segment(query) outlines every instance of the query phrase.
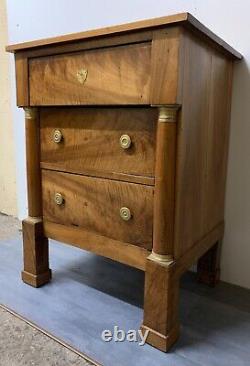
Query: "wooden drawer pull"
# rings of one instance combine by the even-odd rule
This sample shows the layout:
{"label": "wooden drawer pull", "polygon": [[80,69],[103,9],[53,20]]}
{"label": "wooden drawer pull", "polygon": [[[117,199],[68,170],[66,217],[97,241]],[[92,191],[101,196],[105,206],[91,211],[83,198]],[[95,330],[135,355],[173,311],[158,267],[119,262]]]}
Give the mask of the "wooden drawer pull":
{"label": "wooden drawer pull", "polygon": [[120,217],[125,221],[129,221],[132,217],[130,209],[126,207],[122,207],[120,210]]}
{"label": "wooden drawer pull", "polygon": [[54,130],[53,136],[53,140],[55,143],[59,143],[63,140],[63,136],[62,132],[58,129]]}
{"label": "wooden drawer pull", "polygon": [[126,134],[123,134],[120,138],[120,145],[123,149],[127,149],[130,148],[130,147],[132,143],[130,136]]}
{"label": "wooden drawer pull", "polygon": [[65,201],[63,196],[61,196],[63,195],[59,193],[55,193],[54,199],[56,204],[59,206],[61,206],[64,202]]}

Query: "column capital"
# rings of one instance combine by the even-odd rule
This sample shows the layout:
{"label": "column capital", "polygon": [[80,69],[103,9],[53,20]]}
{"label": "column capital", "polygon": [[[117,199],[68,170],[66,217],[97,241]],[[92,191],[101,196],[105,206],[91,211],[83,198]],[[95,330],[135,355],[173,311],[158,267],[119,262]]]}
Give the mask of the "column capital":
{"label": "column capital", "polygon": [[24,109],[25,115],[25,119],[35,119],[37,117],[38,109],[37,107],[25,107]]}
{"label": "column capital", "polygon": [[177,114],[179,107],[178,105],[160,105],[162,106],[158,106],[159,114],[158,122],[169,123],[175,123],[177,120]]}
{"label": "column capital", "polygon": [[148,257],[148,259],[158,263],[165,266],[168,266],[174,263],[174,259],[172,255],[166,255],[158,254],[156,253],[152,250],[151,254]]}

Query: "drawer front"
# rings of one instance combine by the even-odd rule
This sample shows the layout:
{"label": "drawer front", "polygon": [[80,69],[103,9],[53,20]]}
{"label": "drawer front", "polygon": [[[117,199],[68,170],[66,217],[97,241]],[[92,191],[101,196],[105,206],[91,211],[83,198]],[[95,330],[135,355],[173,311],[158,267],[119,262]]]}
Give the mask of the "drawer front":
{"label": "drawer front", "polygon": [[59,105],[100,104],[149,104],[151,56],[151,47],[149,42],[140,44],[87,51],[78,53],[36,58],[29,60],[30,105]]}
{"label": "drawer front", "polygon": [[[155,108],[77,108],[42,108],[40,117],[41,159],[42,167],[52,169],[83,174],[97,175],[102,172],[124,174],[147,176],[153,177],[154,173],[155,143],[155,133],[157,116],[157,112]],[[58,141],[57,134],[60,134]]]}
{"label": "drawer front", "polygon": [[42,170],[43,212],[44,220],[69,226],[77,226],[83,228],[88,231],[120,241],[144,247],[148,249],[152,249],[153,201],[153,187],[143,185],[89,177],[57,172]]}

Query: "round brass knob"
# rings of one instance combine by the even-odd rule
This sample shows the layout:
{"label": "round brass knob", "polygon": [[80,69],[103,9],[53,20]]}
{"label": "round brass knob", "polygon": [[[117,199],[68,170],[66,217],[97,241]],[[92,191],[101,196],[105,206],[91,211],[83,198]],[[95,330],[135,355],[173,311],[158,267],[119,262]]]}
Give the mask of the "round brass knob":
{"label": "round brass knob", "polygon": [[125,221],[126,221],[130,220],[132,216],[131,213],[130,209],[126,207],[122,207],[120,210],[120,217]]}
{"label": "round brass knob", "polygon": [[58,129],[57,128],[54,132],[53,137],[53,141],[56,143],[60,143],[62,141],[63,137],[63,136],[62,132]]}
{"label": "round brass knob", "polygon": [[60,206],[64,203],[64,199],[62,195],[63,194],[57,193],[55,193],[54,199],[56,204]]}
{"label": "round brass knob", "polygon": [[120,138],[120,145],[123,149],[127,149],[130,148],[132,142],[130,136],[126,134],[123,134]]}

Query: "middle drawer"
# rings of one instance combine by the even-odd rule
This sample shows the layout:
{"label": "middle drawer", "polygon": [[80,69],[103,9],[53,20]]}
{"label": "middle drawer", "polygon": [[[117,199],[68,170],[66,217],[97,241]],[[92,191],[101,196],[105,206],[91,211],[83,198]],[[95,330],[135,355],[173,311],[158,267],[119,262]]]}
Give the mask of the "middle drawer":
{"label": "middle drawer", "polygon": [[150,177],[154,177],[155,140],[157,113],[156,108],[146,107],[142,108],[55,108],[41,108],[40,115],[41,161],[41,167],[43,168],[96,176],[112,177],[112,174]]}
{"label": "middle drawer", "polygon": [[91,232],[120,241],[144,247],[148,249],[152,248],[153,206],[153,187],[144,185],[90,177],[72,174],[42,170],[43,215],[45,221],[47,221],[68,226],[77,226]]}

